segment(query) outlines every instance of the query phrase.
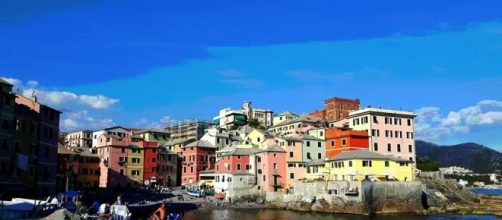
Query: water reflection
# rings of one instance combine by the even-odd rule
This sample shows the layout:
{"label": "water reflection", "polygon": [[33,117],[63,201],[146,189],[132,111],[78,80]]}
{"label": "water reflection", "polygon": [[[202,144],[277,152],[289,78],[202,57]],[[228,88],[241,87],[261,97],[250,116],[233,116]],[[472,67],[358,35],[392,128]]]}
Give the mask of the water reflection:
{"label": "water reflection", "polygon": [[499,219],[493,216],[455,216],[451,215],[447,216],[419,216],[405,215],[383,216],[372,217],[366,216],[337,214],[321,213],[303,212],[299,212],[287,210],[267,209],[224,209],[220,210],[206,210],[187,212],[183,217],[184,220],[256,220],[370,220],[399,220],[403,219],[416,220],[435,220],[458,219],[464,220],[477,219]]}

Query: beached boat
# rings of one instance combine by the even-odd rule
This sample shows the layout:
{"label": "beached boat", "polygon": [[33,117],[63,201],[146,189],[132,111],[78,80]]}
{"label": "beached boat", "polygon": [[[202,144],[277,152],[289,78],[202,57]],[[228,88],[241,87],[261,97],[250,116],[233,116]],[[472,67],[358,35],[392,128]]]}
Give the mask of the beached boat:
{"label": "beached boat", "polygon": [[196,198],[201,197],[201,195],[200,191],[197,191],[187,190],[187,193],[189,196],[198,197]]}
{"label": "beached boat", "polygon": [[0,219],[16,219],[39,218],[44,217],[49,215],[59,208],[58,207],[57,204],[50,203],[50,197],[46,200],[36,200],[20,198],[14,198],[9,201],[0,201]]}
{"label": "beached boat", "polygon": [[225,199],[226,195],[225,193],[216,193],[214,196],[214,198],[221,200]]}

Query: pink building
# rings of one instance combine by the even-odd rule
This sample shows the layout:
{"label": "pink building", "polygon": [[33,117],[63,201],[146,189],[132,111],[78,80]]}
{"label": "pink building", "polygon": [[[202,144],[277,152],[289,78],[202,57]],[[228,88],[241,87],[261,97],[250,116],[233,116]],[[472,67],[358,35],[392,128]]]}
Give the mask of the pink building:
{"label": "pink building", "polygon": [[197,183],[199,180],[199,172],[207,170],[214,169],[215,161],[215,152],[217,148],[209,142],[204,140],[198,140],[182,147],[182,153],[181,151],[182,161],[182,185]]}
{"label": "pink building", "polygon": [[367,132],[369,139],[369,150],[383,154],[405,159],[412,161],[416,161],[414,130],[414,113],[406,111],[375,108],[367,108],[356,111],[350,112],[349,117],[349,126],[353,129]]}
{"label": "pink building", "polygon": [[256,158],[257,185],[264,191],[269,192],[275,192],[283,190],[286,188],[287,179],[286,176],[286,151],[278,145],[271,147],[267,148],[260,151],[255,154]]}
{"label": "pink building", "polygon": [[287,170],[286,183],[286,187],[291,187],[296,180],[304,178],[306,173],[306,166],[307,162],[303,156],[304,155],[303,148],[303,140],[297,137],[289,136],[291,137],[285,137],[279,142],[281,146],[285,149],[286,153],[286,161],[287,165],[286,172]]}
{"label": "pink building", "polygon": [[128,136],[124,137],[121,137],[114,135],[103,134],[98,137],[96,149],[97,147],[98,153],[101,160],[100,167],[100,171],[99,187],[104,188],[119,188],[126,187],[128,182],[127,173],[127,149],[129,146],[130,140]]}

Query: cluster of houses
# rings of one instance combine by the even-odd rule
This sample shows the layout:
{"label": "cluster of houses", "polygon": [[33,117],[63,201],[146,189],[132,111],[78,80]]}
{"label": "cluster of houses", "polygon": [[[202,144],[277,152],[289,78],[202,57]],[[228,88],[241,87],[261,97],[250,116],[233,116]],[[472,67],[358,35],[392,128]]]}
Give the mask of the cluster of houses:
{"label": "cluster of houses", "polygon": [[253,108],[251,102],[245,101],[241,109],[233,110],[229,108],[221,110],[212,122],[202,121],[185,121],[170,125],[163,131],[134,129],[121,127],[114,127],[96,131],[78,131],[65,134],[58,152],[58,166],[61,170],[58,181],[58,189],[103,187],[110,188],[169,186],[189,185],[194,186],[213,186],[216,192],[231,194],[248,190],[272,192],[294,190],[295,183],[313,181],[345,181],[349,182],[372,181],[413,181],[415,169],[414,113],[406,111],[377,108],[360,108],[359,99],[334,98],[325,100],[324,109],[316,110],[309,114],[300,115],[290,112],[275,114],[270,110]]}

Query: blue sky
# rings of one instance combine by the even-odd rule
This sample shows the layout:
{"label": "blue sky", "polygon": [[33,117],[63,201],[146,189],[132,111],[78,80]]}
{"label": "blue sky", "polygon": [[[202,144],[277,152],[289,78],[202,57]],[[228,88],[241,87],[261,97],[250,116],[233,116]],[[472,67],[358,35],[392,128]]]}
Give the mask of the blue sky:
{"label": "blue sky", "polygon": [[249,3],[230,1],[151,1],[139,5],[137,1],[65,1],[5,0],[0,2],[0,75],[14,82],[18,90],[28,95],[35,89],[41,101],[64,111],[61,127],[65,130],[84,128],[94,129],[111,125],[139,127],[158,127],[167,122],[192,118],[208,119],[216,115],[219,109],[226,107],[238,108],[243,100],[250,99],[256,107],[269,108],[277,112],[289,110],[302,114],[321,107],[323,100],[333,96],[360,98],[364,107],[368,105],[410,110],[417,112],[417,137],[443,144],[473,141],[502,150],[502,139],[498,137],[502,130],[502,20],[501,3],[496,1],[423,1],[411,4],[405,1],[315,1],[256,1]]}

